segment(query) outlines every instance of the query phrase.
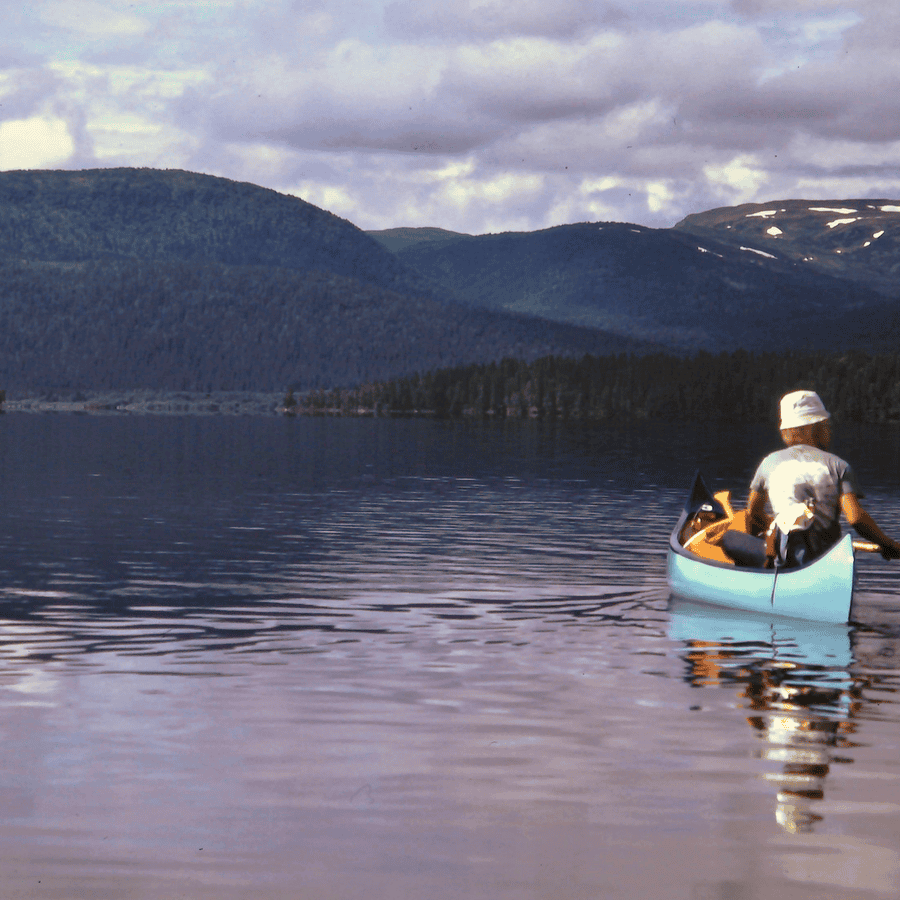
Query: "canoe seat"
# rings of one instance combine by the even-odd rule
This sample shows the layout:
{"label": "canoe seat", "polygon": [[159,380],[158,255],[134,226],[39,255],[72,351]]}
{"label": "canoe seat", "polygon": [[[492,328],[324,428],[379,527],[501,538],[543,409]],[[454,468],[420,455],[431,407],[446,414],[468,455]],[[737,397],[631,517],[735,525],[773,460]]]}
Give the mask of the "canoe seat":
{"label": "canoe seat", "polygon": [[[696,533],[684,542],[684,547],[701,558],[733,565],[736,561],[724,551],[722,544],[728,534],[735,533],[735,538],[727,538],[729,545],[733,540],[742,541],[743,537],[752,540],[756,540],[748,533],[746,509],[734,514],[732,509],[731,516],[712,523]],[[729,504],[727,508],[731,509]]]}

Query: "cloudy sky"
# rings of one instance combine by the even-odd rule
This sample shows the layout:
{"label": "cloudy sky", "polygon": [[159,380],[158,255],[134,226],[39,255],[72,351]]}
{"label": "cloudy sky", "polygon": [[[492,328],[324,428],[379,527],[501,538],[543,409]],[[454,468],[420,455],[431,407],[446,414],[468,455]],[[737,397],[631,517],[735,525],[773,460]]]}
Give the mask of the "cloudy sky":
{"label": "cloudy sky", "polygon": [[135,166],[187,169],[247,181],[302,197],[367,229],[431,225],[472,233],[535,229],[568,222],[607,220],[668,227],[688,213],[723,205],[790,198],[900,197],[900,4],[895,0],[225,0],[34,0],[28,3],[0,0],[0,169]]}

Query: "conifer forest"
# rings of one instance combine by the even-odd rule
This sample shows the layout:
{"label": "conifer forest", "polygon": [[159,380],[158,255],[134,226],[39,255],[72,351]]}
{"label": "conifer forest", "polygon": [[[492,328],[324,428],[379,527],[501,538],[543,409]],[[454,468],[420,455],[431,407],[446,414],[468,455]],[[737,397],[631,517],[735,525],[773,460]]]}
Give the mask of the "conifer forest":
{"label": "conifer forest", "polygon": [[508,359],[495,363],[441,369],[398,379],[367,384],[351,389],[315,390],[286,396],[286,408],[297,413],[433,415],[439,417],[527,417],[553,419],[620,420],[694,420],[715,418],[723,420],[769,422],[777,416],[777,398],[792,389],[813,389],[819,393],[837,421],[866,422],[900,422],[900,354],[849,353],[840,355],[753,353],[741,350],[722,354],[699,353],[688,358],[667,354],[569,357],[549,356],[530,362]]}

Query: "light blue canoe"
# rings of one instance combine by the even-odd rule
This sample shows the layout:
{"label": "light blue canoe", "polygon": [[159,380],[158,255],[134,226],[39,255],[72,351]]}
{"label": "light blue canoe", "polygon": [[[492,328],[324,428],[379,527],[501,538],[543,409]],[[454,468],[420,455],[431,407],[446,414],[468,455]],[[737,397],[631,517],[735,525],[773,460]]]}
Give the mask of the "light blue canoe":
{"label": "light blue canoe", "polygon": [[852,536],[846,535],[825,554],[806,566],[776,570],[747,568],[703,558],[681,545],[679,538],[686,523],[702,509],[724,517],[725,511],[706,487],[699,473],[690,496],[671,536],[668,554],[668,583],[673,594],[677,597],[739,609],[838,624],[847,623],[850,617],[855,579],[855,553]]}

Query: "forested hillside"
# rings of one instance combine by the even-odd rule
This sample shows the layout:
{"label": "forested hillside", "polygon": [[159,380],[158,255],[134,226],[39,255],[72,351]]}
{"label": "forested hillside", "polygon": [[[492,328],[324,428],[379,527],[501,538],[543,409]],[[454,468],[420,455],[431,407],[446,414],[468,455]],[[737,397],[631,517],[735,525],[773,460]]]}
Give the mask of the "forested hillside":
{"label": "forested hillside", "polygon": [[706,231],[701,239],[688,230],[652,229],[617,223],[581,223],[530,233],[513,233],[410,243],[396,252],[399,259],[445,289],[456,299],[480,307],[538,315],[554,320],[600,328],[686,350],[773,349],[837,349],[852,345],[867,349],[892,349],[899,306],[865,285],[841,278],[741,242],[727,242]]}
{"label": "forested hillside", "polygon": [[164,262],[205,262],[324,271],[403,292],[428,290],[428,286],[378,243],[350,223],[303,200],[249,184],[184,171],[144,169],[101,169],[85,171],[28,171],[0,173],[0,257],[61,262],[115,259],[137,259]]}
{"label": "forested hillside", "polygon": [[288,387],[347,385],[442,366],[513,356],[529,359],[548,353],[616,352],[622,342],[582,329],[451,306],[426,296],[414,298],[332,274],[253,266],[218,266],[214,264],[111,260],[80,263],[1,263],[3,301],[0,305],[0,383],[8,389],[91,389],[149,387],[182,390],[282,390]]}
{"label": "forested hillside", "polygon": [[900,353],[877,355],[857,353],[843,355],[737,352],[717,354],[700,353],[688,359],[664,354],[573,358],[547,357],[529,363],[511,358],[497,363],[448,368],[343,391],[312,391],[301,398],[294,411],[308,413],[428,414],[444,417],[580,419],[619,422],[639,419],[770,422],[776,417],[775,399],[789,391],[803,388],[819,391],[837,421],[874,422],[900,421]]}
{"label": "forested hillside", "polygon": [[423,242],[436,243],[472,236],[439,228],[420,227],[418,228],[400,227],[386,230],[366,232],[390,251],[395,252]]}
{"label": "forested hillside", "polygon": [[[434,370],[518,358],[527,364],[541,357],[735,350],[778,351],[895,350],[900,326],[900,304],[882,289],[900,268],[892,257],[900,243],[899,207],[882,200],[845,207],[817,205],[709,211],[667,230],[612,223],[568,225],[533,233],[472,236],[437,229],[391,229],[370,237],[350,223],[301,200],[247,184],[181,171],[104,169],[0,173],[0,388],[16,391],[140,388],[207,391],[343,388]],[[878,277],[857,278],[869,258]]]}
{"label": "forested hillside", "polygon": [[[450,302],[374,240],[349,223],[298,199],[250,185],[184,172],[120,169],[77,172],[0,172],[0,387],[11,391],[125,388],[196,390],[282,390],[292,386],[343,385],[397,376],[418,370],[516,356],[529,359],[548,353],[605,353],[621,347],[621,339],[592,330],[464,307]],[[643,344],[632,340],[626,347],[639,352]]]}

